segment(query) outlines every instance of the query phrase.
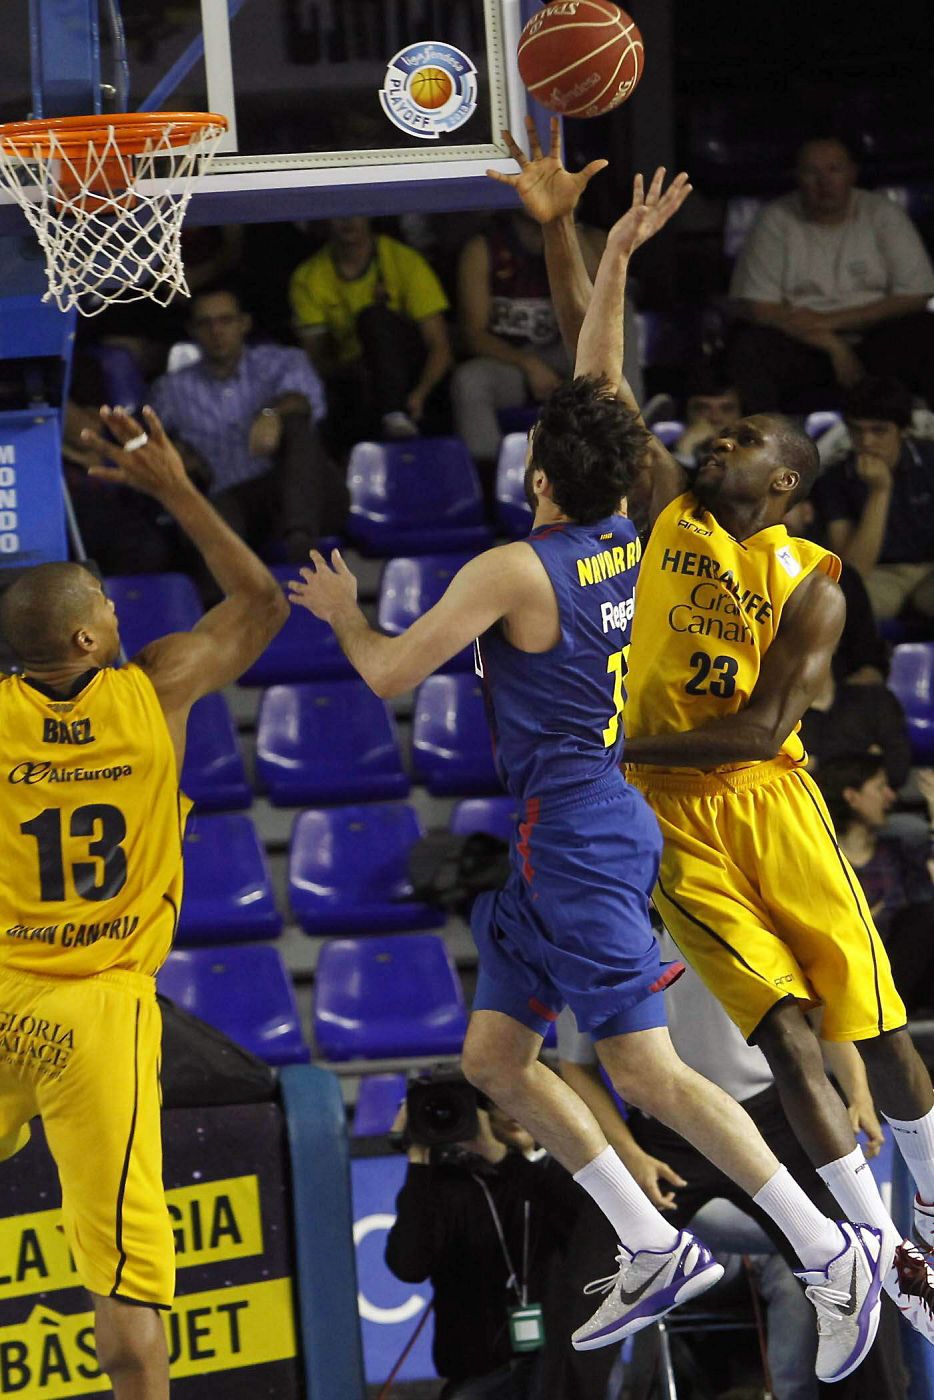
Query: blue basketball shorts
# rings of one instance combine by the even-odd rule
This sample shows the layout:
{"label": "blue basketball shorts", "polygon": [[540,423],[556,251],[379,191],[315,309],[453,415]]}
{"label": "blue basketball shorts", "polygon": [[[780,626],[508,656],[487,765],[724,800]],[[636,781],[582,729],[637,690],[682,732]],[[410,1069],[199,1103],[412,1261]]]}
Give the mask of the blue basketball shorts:
{"label": "blue basketball shorts", "polygon": [[570,1006],[581,1029],[597,1039],[666,1025],[663,990],[684,971],[682,963],[663,964],[649,917],[649,902],[658,872],[662,841],[656,818],[639,792],[615,774],[561,799],[529,799],[511,845],[511,872],[505,888],[476,897],[470,924],[479,953],[480,971],[473,1009],[503,1012],[543,1036],[566,1004]]}

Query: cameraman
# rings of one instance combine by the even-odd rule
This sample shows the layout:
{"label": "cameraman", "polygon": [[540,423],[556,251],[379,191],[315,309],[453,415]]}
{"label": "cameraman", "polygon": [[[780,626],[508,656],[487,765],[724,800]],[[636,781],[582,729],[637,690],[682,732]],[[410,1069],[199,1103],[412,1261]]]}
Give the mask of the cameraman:
{"label": "cameraman", "polygon": [[[397,1200],[397,1218],[387,1238],[386,1263],[398,1279],[415,1284],[429,1278],[434,1292],[435,1326],[433,1358],[438,1375],[447,1380],[440,1400],[544,1400],[537,1386],[544,1334],[540,1310],[551,1265],[565,1245],[580,1204],[581,1191],[561,1166],[546,1156],[532,1161],[524,1153],[534,1145],[526,1132],[482,1097],[477,1104],[473,1136],[443,1148],[414,1142],[408,1147],[409,1170]],[[405,1128],[405,1106],[394,1127]]]}

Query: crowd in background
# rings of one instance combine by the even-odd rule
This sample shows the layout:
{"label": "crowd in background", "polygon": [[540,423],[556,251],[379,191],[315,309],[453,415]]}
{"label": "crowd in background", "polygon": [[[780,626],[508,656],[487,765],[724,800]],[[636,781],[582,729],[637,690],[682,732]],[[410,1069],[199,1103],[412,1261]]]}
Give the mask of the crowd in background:
{"label": "crowd in background", "polygon": [[[540,228],[518,209],[484,216],[406,216],[394,222],[345,217],[317,226],[288,224],[192,229],[185,233],[185,261],[193,297],[162,310],[143,302],[113,309],[82,326],[66,424],[66,466],[86,546],[106,575],[182,567],[198,574],[169,524],[144,497],[86,478],[87,452],[78,435],[101,401],[152,402],[181,450],[191,474],[233,527],[270,558],[299,563],[320,539],[340,534],[348,508],[346,462],[355,442],[455,434],[466,442],[490,503],[505,414],[541,402],[572,370],[550,298]],[[644,359],[637,305],[627,305],[626,372],[651,424],[664,420],[674,454],[689,468],[740,414],[751,412],[823,413],[816,437],[826,467],[809,500],[794,507],[787,528],[825,543],[841,557],[849,620],[832,672],[804,722],[805,740],[819,781],[825,766],[841,819],[853,813],[852,860],[867,885],[880,885],[888,938],[909,947],[907,930],[930,925],[926,830],[920,819],[899,829],[900,856],[874,837],[909,777],[910,756],[903,714],[886,681],[890,638],[934,636],[934,312],[934,266],[909,215],[887,194],[859,188],[857,167],[843,142],[821,135],[796,152],[793,190],[759,208],[706,325],[715,327],[682,366],[675,398]],[[585,261],[594,276],[605,234],[581,225]],[[877,755],[876,777],[847,769],[846,759]],[[908,992],[915,1011],[933,1000],[920,977]],[[860,794],[878,778],[891,798],[866,804]]]}
{"label": "crowd in background", "polygon": [[[298,563],[322,538],[340,534],[348,511],[346,464],[355,442],[455,435],[466,443],[490,502],[505,413],[542,402],[572,371],[551,303],[539,227],[516,212],[378,221],[352,216],[314,227],[284,224],[187,231],[185,262],[194,297],[166,308],[119,307],[82,327],[66,424],[66,468],[85,544],[105,574],[197,567],[148,498],[86,478],[89,455],[79,436],[101,402],[152,403],[182,452],[188,471],[232,526],[270,559]],[[934,773],[913,773],[904,714],[886,682],[891,639],[934,636],[934,369],[934,268],[919,232],[894,200],[857,186],[857,171],[845,145],[822,137],[797,152],[794,190],[761,208],[693,352],[666,383],[646,363],[637,296],[627,308],[626,371],[650,424],[664,424],[670,448],[688,469],[744,413],[826,414],[815,435],[826,467],[810,499],[793,507],[788,532],[818,538],[840,556],[848,622],[830,674],[803,721],[804,740],[844,849],[866,892],[911,1014],[930,1013],[934,1004],[934,888],[930,847]],[[612,1356],[576,1360],[562,1343],[570,1295],[593,1270],[594,1219],[571,1211],[564,1175],[484,1114],[469,1162],[438,1167],[416,1147],[390,1239],[389,1263],[403,1280],[432,1279],[437,1303],[436,1362],[449,1396],[539,1397],[558,1393],[576,1400],[605,1395]],[[653,1198],[684,1222],[711,1196],[729,1196],[722,1180],[708,1180],[681,1140],[636,1117],[626,1126],[593,1069],[592,1050],[570,1026],[558,1041],[562,1072],[587,1098],[615,1146]],[[711,1003],[700,1016],[695,986],[685,1055],[763,1116],[790,1151],[768,1070]],[[765,1253],[753,1265],[767,1307],[778,1400],[816,1396],[812,1372],[813,1325],[781,1256]],[[546,1302],[545,1336],[562,1342],[517,1365],[502,1321],[517,1298],[509,1251],[526,1244],[531,1200],[533,1291]],[[900,1396],[892,1331],[865,1394]],[[604,234],[583,226],[580,238],[591,277],[599,262]],[[542,1214],[564,1221],[564,1234],[542,1224]],[[717,1048],[707,1064],[704,1034]]]}

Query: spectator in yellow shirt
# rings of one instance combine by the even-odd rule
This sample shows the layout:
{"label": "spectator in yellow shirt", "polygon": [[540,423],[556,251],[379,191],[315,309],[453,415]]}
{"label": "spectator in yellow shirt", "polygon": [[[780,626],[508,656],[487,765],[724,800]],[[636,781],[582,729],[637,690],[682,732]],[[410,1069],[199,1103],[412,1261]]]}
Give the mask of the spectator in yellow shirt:
{"label": "spectator in yellow shirt", "polygon": [[330,409],[328,427],[334,446],[345,448],[365,436],[410,437],[431,426],[439,410],[437,391],[454,363],[445,318],[449,303],[436,275],[421,254],[387,235],[374,233],[369,218],[349,217],[330,221],[327,245],[297,267],[290,282],[290,299],[296,330],[316,369],[325,380]]}

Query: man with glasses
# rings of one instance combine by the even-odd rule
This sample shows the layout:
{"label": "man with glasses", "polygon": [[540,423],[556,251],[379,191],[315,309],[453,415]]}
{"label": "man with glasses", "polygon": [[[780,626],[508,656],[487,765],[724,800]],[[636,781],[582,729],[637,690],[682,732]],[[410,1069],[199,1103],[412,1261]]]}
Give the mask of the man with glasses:
{"label": "man with glasses", "polygon": [[230,526],[256,548],[275,538],[283,541],[288,562],[303,561],[320,536],[339,531],[347,510],[346,486],[321,445],[316,426],[326,413],[325,395],[320,379],[302,351],[272,343],[248,344],[252,321],[232,289],[205,291],[194,299],[189,329],[201,355],[196,363],[156,380],[152,400],[170,436],[201,459],[210,473],[212,503]]}

